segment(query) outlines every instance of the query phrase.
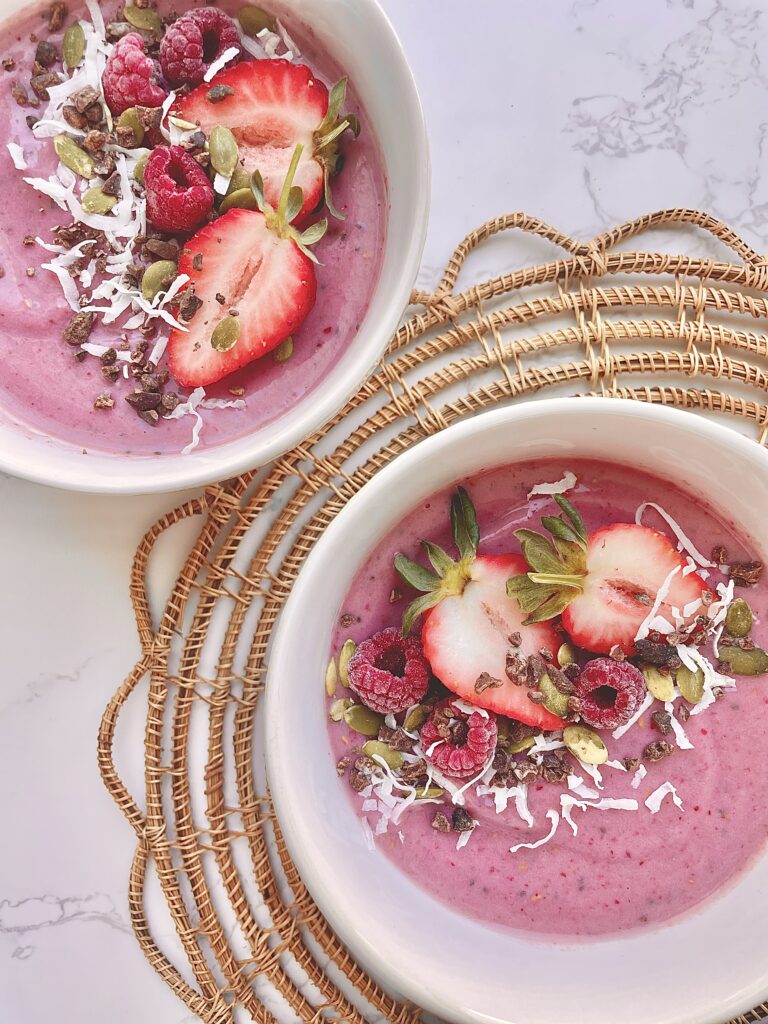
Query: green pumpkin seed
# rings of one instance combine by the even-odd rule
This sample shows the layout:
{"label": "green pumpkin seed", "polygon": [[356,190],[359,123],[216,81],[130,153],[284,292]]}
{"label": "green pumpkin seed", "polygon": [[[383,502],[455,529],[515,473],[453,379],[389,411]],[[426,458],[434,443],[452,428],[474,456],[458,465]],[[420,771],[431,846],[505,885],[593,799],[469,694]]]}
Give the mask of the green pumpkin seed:
{"label": "green pumpkin seed", "polygon": [[349,687],[349,683],[348,666],[357,649],[356,643],[352,640],[348,638],[344,643],[339,654],[339,677],[341,682],[344,687]]}
{"label": "green pumpkin seed", "polygon": [[258,210],[258,204],[252,191],[249,186],[227,194],[222,200],[219,206],[219,212],[224,213],[233,208],[239,209],[254,210]]}
{"label": "green pumpkin seed", "polygon": [[403,766],[404,760],[401,753],[392,749],[386,744],[377,740],[370,740],[363,745],[363,752],[372,759],[379,757],[387,764],[390,769],[396,770]]}
{"label": "green pumpkin seed", "polygon": [[169,260],[159,260],[148,267],[144,273],[141,283],[142,296],[148,301],[153,301],[159,292],[165,291],[178,275],[178,268],[176,262]]}
{"label": "green pumpkin seed", "polygon": [[694,672],[684,665],[676,671],[675,677],[677,686],[684,698],[692,704],[696,704],[700,702],[704,694],[704,672],[699,668]]}
{"label": "green pumpkin seed", "polygon": [[145,131],[135,107],[131,107],[124,111],[119,117],[116,123],[117,127],[129,128],[133,133],[135,140],[135,145],[130,148],[135,148],[140,146],[144,139]]}
{"label": "green pumpkin seed", "polygon": [[239,154],[237,143],[231,129],[221,125],[216,125],[211,131],[208,144],[211,164],[216,172],[227,177],[233,174],[238,164]]}
{"label": "green pumpkin seed", "polygon": [[64,34],[62,44],[62,55],[65,66],[71,69],[77,68],[84,58],[86,45],[85,36],[82,24],[78,21],[69,27]]}
{"label": "green pumpkin seed", "polygon": [[752,676],[761,675],[768,672],[768,653],[760,648],[749,650],[742,649],[737,647],[721,646],[719,650],[719,660],[727,664],[730,671],[737,675]]}
{"label": "green pumpkin seed", "polygon": [[155,10],[148,8],[140,8],[134,5],[126,5],[124,9],[124,19],[135,28],[149,32],[161,33],[163,28],[161,16]]}
{"label": "green pumpkin seed", "polygon": [[87,179],[94,178],[94,160],[78,145],[72,139],[65,135],[59,135],[54,138],[53,142],[55,150],[61,163],[77,174]]}
{"label": "green pumpkin seed", "polygon": [[508,744],[507,749],[510,754],[520,753],[532,747],[535,742],[534,736],[527,736]]}
{"label": "green pumpkin seed", "polygon": [[294,349],[294,345],[292,337],[288,337],[276,347],[273,353],[273,359],[275,363],[280,364],[287,362],[292,357]]}
{"label": "green pumpkin seed", "polygon": [[250,189],[251,176],[242,166],[238,165],[233,172],[228,190],[226,194],[228,196],[233,193],[245,189]]}
{"label": "green pumpkin seed", "polygon": [[568,750],[581,761],[587,764],[596,765],[604,764],[608,759],[608,751],[602,739],[593,731],[583,726],[573,725],[565,728],[563,732],[563,740]]}
{"label": "green pumpkin seed", "polygon": [[669,675],[665,675],[653,666],[645,666],[642,670],[648,692],[656,699],[665,702],[672,700],[675,695],[675,681],[673,676]]}
{"label": "green pumpkin seed", "polygon": [[149,156],[149,152],[146,152],[139,157],[134,166],[133,177],[136,182],[142,185],[144,184],[144,175]]}
{"label": "green pumpkin seed", "polygon": [[405,717],[403,727],[406,731],[411,732],[418,731],[430,715],[430,710],[427,706],[419,704],[412,708]]}
{"label": "green pumpkin seed", "polygon": [[539,682],[538,687],[539,691],[545,696],[544,707],[552,713],[561,718],[564,718],[568,712],[568,696],[560,692],[551,680],[549,676],[545,674]]}
{"label": "green pumpkin seed", "polygon": [[228,316],[221,320],[212,332],[211,340],[211,344],[214,349],[219,352],[226,352],[233,348],[240,336],[240,329],[239,318]]}
{"label": "green pumpkin seed", "polygon": [[325,686],[326,692],[329,697],[334,697],[336,690],[337,678],[338,678],[336,662],[334,658],[332,658],[327,667],[325,677]]}
{"label": "green pumpkin seed", "polygon": [[559,666],[563,667],[569,664],[575,663],[576,659],[574,648],[568,643],[563,643],[558,650],[557,655],[557,661]]}
{"label": "green pumpkin seed", "polygon": [[417,800],[433,799],[438,799],[444,795],[444,791],[442,788],[435,786],[428,786],[421,790],[417,790],[416,797]]}
{"label": "green pumpkin seed", "polygon": [[194,132],[199,130],[199,126],[193,122],[187,120],[171,114],[168,119],[170,124],[172,124],[180,130],[186,132]]}
{"label": "green pumpkin seed", "polygon": [[732,636],[741,638],[747,636],[751,631],[753,623],[753,614],[751,609],[747,602],[740,598],[733,601],[728,610],[726,616],[725,623],[728,633]]}
{"label": "green pumpkin seed", "polygon": [[378,737],[379,731],[384,722],[384,717],[359,704],[354,704],[344,713],[344,722],[353,730],[365,736],[373,738]]}
{"label": "green pumpkin seed", "polygon": [[329,715],[332,721],[339,722],[343,720],[346,712],[353,706],[354,702],[348,698],[344,698],[335,701],[331,706],[329,710]]}
{"label": "green pumpkin seed", "polygon": [[246,5],[240,9],[238,17],[241,27],[246,34],[255,38],[259,32],[266,28],[272,32],[276,31],[276,22],[273,16],[272,16],[262,9],[253,5]]}
{"label": "green pumpkin seed", "polygon": [[81,201],[82,207],[87,213],[104,215],[112,211],[118,201],[117,197],[105,194],[100,187],[95,187],[90,189],[82,196]]}

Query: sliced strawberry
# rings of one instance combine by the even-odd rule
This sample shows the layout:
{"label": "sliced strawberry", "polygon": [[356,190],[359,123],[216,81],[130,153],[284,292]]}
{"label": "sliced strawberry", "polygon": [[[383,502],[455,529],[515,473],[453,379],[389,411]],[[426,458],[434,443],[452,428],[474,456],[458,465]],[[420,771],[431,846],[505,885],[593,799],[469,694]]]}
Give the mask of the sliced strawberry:
{"label": "sliced strawberry", "polygon": [[[175,111],[181,118],[199,125],[208,136],[215,125],[228,126],[237,140],[241,161],[248,172],[259,170],[262,176],[266,201],[276,208],[293,152],[299,143],[303,146],[302,157],[295,174],[294,184],[302,188],[305,200],[296,219],[300,221],[320,204],[323,194],[324,168],[318,156],[316,133],[328,113],[329,91],[308,67],[277,59],[244,62],[220,71],[211,82],[201,85],[180,100]],[[232,93],[213,103],[209,98],[212,88],[222,86],[232,89]]]}
{"label": "sliced strawberry", "polygon": [[677,568],[658,613],[674,625],[673,609],[683,616],[685,606],[694,603],[711,590],[700,576],[693,572],[683,576],[686,563],[674,545],[666,536],[650,528],[633,524],[614,524],[589,535],[586,559],[586,573],[580,593],[572,599],[562,613],[562,623],[576,644],[594,653],[609,653],[616,644],[629,656],[634,652],[635,637],[666,579]]}
{"label": "sliced strawberry", "polygon": [[[201,306],[188,324],[188,331],[172,330],[168,345],[170,371],[181,385],[189,387],[211,384],[272,350],[299,327],[314,306],[316,295],[316,277],[312,259],[301,250],[292,237],[283,237],[270,227],[264,214],[235,208],[197,232],[184,248],[179,265],[179,273],[188,275]],[[212,344],[213,332],[222,321],[231,316],[230,310],[236,310],[240,336],[228,351],[218,351]]]}
{"label": "sliced strawberry", "polygon": [[[446,597],[426,615],[422,632],[423,650],[433,672],[446,687],[472,704],[546,730],[563,728],[563,720],[527,698],[529,690],[510,681],[506,674],[506,658],[511,649],[509,638],[513,633],[520,633],[521,645],[513,650],[525,657],[538,654],[543,648],[556,652],[561,642],[550,622],[523,625],[524,614],[515,600],[506,595],[506,583],[509,577],[527,569],[524,559],[517,555],[477,556],[471,564],[470,578],[460,595]],[[485,672],[501,686],[490,686],[478,693],[476,687]]]}

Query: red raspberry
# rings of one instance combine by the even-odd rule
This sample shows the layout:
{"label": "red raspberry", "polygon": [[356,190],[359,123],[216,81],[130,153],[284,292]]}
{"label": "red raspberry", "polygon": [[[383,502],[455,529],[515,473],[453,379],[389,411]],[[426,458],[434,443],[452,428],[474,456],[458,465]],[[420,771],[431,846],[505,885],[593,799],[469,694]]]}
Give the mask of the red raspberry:
{"label": "red raspberry", "polygon": [[392,627],[380,632],[360,644],[349,663],[348,669],[350,686],[359,696],[366,706],[379,713],[385,714],[403,711],[419,701],[427,691],[430,677],[429,666],[423,654],[420,640],[415,636],[404,637],[399,629]]}
{"label": "red raspberry", "polygon": [[206,173],[194,159],[180,147],[161,146],[153,150],[147,162],[144,175],[148,215],[155,227],[168,232],[183,232],[192,231],[205,221],[214,204],[214,191]]}
{"label": "red raspberry", "polygon": [[233,20],[217,7],[206,7],[191,12],[178,19],[167,31],[160,45],[159,58],[165,77],[175,86],[201,84],[209,67],[228,49],[235,47],[241,50],[239,33]]}
{"label": "red raspberry", "polygon": [[420,741],[427,760],[446,775],[461,778],[477,774],[489,761],[496,747],[498,731],[495,716],[476,711],[469,715],[455,707],[452,698],[438,704],[424,724],[420,734]]}
{"label": "red raspberry", "polygon": [[102,87],[107,105],[114,115],[119,115],[129,108],[138,105],[149,107],[160,107],[167,96],[167,91],[161,84],[162,75],[158,63],[146,53],[144,40],[139,33],[130,33],[117,42],[107,62],[102,79]]}
{"label": "red raspberry", "polygon": [[619,662],[609,658],[598,658],[588,662],[575,681],[575,694],[582,702],[581,717],[588,724],[601,729],[614,729],[628,721],[637,710],[645,697],[646,689],[642,673],[629,662]]}

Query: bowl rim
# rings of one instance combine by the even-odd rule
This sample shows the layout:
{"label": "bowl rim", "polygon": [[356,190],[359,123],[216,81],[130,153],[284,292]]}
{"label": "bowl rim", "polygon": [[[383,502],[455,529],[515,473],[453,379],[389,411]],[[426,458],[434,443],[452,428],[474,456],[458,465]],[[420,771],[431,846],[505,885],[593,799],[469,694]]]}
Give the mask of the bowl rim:
{"label": "bowl rim", "polygon": [[[622,414],[641,422],[654,419],[667,424],[671,431],[685,423],[706,442],[718,440],[741,452],[746,459],[765,458],[765,471],[768,476],[768,459],[762,446],[728,426],[679,409],[617,399],[610,403],[602,396],[550,398],[488,410],[457,423],[413,446],[383,468],[354,495],[324,531],[304,563],[278,620],[269,657],[265,693],[264,731],[267,778],[273,806],[289,853],[301,877],[328,923],[354,956],[390,992],[399,994],[431,1013],[462,1024],[512,1024],[513,1018],[474,1010],[467,1000],[461,1000],[455,989],[446,997],[419,976],[419,972],[401,973],[379,949],[379,944],[362,936],[350,902],[334,893],[333,884],[339,880],[322,855],[316,856],[312,836],[297,813],[290,787],[285,782],[288,745],[280,734],[280,708],[287,696],[286,665],[290,663],[292,640],[300,629],[304,592],[316,585],[312,571],[343,538],[344,531],[357,521],[358,506],[384,499],[398,479],[402,482],[425,458],[437,458],[451,445],[472,434],[480,435],[500,422],[510,426],[529,415],[547,415],[548,409],[562,413],[572,410],[598,419],[621,402]],[[726,1011],[729,1018],[748,1011],[768,996],[768,974],[751,988],[743,988],[724,1006],[705,1017],[674,1017],[685,1024],[720,1024]],[[562,948],[583,946],[563,940]],[[694,907],[683,919],[696,915],[699,907]],[[475,473],[485,469],[480,457]]]}
{"label": "bowl rim", "polygon": [[[352,338],[339,363],[301,401],[296,411],[289,409],[254,432],[213,447],[197,449],[190,457],[175,453],[127,456],[92,449],[80,458],[77,445],[62,441],[30,424],[18,424],[12,416],[0,425],[13,447],[0,443],[0,471],[31,482],[79,492],[120,495],[160,493],[207,485],[234,476],[274,460],[317,431],[346,405],[380,360],[406,310],[419,269],[427,234],[431,196],[431,160],[424,112],[412,70],[399,37],[378,0],[355,0],[356,16],[365,15],[377,37],[386,39],[392,74],[398,75],[406,106],[401,120],[413,126],[409,147],[412,154],[411,227],[398,263],[395,288],[389,290],[384,313],[366,330],[367,344],[362,345],[359,332]],[[16,9],[10,17],[35,6],[35,0]],[[382,152],[384,167],[388,168],[387,154]],[[380,281],[374,288],[373,298],[379,293]]]}

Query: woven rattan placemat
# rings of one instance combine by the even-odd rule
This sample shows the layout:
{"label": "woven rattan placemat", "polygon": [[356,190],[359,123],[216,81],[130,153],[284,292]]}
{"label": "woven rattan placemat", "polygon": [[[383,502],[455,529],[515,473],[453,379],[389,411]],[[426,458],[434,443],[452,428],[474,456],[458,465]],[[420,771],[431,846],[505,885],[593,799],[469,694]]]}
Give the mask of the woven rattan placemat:
{"label": "woven rattan placemat", "polygon": [[[543,393],[593,393],[733,416],[763,444],[768,436],[768,303],[768,262],[721,223],[704,213],[678,209],[645,216],[582,244],[522,212],[499,218],[473,232],[457,247],[434,293],[413,293],[414,312],[398,331],[380,365],[336,419],[270,467],[212,487],[163,517],[144,537],[135,557],[130,587],[143,654],[107,706],[99,737],[100,766],[105,784],[137,835],[129,886],[129,905],[136,936],[148,960],[195,1016],[210,1024],[247,1020],[272,1021],[284,1013],[307,1023],[328,1019],[360,1023],[372,1014],[400,1024],[421,1020],[418,1009],[397,1003],[362,972],[324,921],[288,857],[263,779],[259,713],[270,635],[303,561],[329,522],[376,471],[427,436],[486,408]],[[196,516],[200,530],[160,614],[152,617],[146,585],[150,555],[166,529]],[[511,228],[534,235],[536,252],[551,242],[552,259],[505,271],[463,291],[456,285],[465,260],[475,249],[500,262],[497,236]],[[143,757],[145,791],[140,799],[128,791],[114,765],[115,730],[122,710],[130,698],[142,702],[146,718]],[[657,228],[673,229],[684,247],[720,249],[721,258],[638,251],[637,236]],[[765,1018],[765,1005],[738,1019],[743,1024]]]}

